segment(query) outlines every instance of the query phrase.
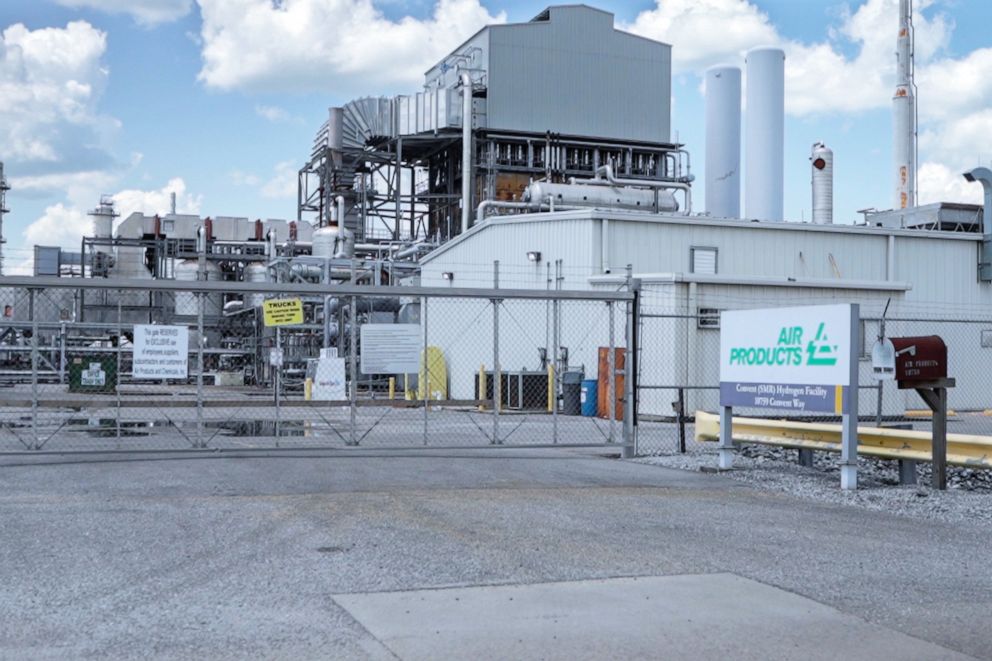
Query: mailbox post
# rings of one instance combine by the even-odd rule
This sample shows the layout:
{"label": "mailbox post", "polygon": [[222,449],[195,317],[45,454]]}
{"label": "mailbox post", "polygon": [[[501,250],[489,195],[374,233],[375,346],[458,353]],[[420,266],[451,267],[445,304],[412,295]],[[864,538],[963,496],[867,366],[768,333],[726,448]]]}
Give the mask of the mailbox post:
{"label": "mailbox post", "polygon": [[895,357],[895,378],[900,389],[915,389],[932,412],[932,488],[946,491],[947,485],[946,465],[947,461],[947,389],[955,387],[955,379],[947,377],[947,347],[940,336],[890,338]]}

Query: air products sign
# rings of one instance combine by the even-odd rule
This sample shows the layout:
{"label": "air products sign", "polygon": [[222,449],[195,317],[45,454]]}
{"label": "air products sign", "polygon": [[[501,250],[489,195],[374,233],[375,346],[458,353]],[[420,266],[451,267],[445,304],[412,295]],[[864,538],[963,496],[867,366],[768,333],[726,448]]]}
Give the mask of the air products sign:
{"label": "air products sign", "polygon": [[846,410],[847,394],[852,383],[852,330],[857,324],[857,307],[849,305],[818,306],[723,312],[721,316],[720,365],[720,400],[722,406],[749,407],[840,413]]}

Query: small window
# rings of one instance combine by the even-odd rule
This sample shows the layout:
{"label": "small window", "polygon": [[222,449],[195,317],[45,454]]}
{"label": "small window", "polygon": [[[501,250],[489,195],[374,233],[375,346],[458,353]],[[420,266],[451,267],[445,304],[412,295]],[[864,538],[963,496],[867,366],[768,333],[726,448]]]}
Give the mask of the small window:
{"label": "small window", "polygon": [[697,314],[697,327],[700,329],[720,329],[720,310],[715,308],[699,308]]}
{"label": "small window", "polygon": [[992,348],[992,330],[981,330],[980,344],[981,348]]}
{"label": "small window", "polygon": [[690,272],[695,274],[714,275],[718,273],[717,264],[718,249],[709,247],[690,247]]}

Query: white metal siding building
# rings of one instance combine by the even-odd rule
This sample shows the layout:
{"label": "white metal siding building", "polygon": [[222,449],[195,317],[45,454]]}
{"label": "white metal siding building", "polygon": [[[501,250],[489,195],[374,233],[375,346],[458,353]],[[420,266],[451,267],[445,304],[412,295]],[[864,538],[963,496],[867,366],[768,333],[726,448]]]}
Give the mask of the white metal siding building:
{"label": "white metal siding building", "polygon": [[[889,299],[888,319],[915,320],[891,323],[887,335],[940,334],[949,346],[949,374],[959,380],[950,397],[953,407],[978,410],[992,405],[984,377],[992,371],[992,284],[977,281],[980,234],[842,225],[820,225],[642,214],[592,209],[492,218],[423,258],[422,283],[428,286],[488,287],[493,284],[493,261],[500,261],[500,287],[552,289],[554,261],[562,260],[561,289],[615,289],[623,285],[625,265],[632,264],[634,277],[642,280],[642,312],[672,317],[644,319],[641,329],[641,383],[678,386],[713,386],[717,385],[718,321],[699,322],[699,315],[714,321],[721,310],[844,302],[860,302],[866,351],[862,366],[862,385],[872,385],[867,353],[877,334],[877,321]],[[572,351],[573,364],[595,365],[595,347],[607,345],[608,323]],[[920,407],[914,392],[897,392],[894,387],[886,389],[886,414]],[[467,370],[477,371],[480,365],[463,365],[457,350],[448,356],[453,390],[457,396]],[[534,368],[536,353],[525,350],[517,356],[508,345],[502,369]],[[669,393],[641,395],[642,410],[671,413]],[[717,395],[700,391],[691,394],[689,406],[714,409]],[[623,344],[623,313],[619,312],[614,323],[618,346]],[[431,331],[431,343],[444,346],[443,329]],[[874,397],[863,396],[862,412],[875,411]],[[543,315],[529,320],[538,330],[546,327]],[[540,252],[540,262],[530,261],[527,253]],[[562,346],[577,341],[562,334]]]}

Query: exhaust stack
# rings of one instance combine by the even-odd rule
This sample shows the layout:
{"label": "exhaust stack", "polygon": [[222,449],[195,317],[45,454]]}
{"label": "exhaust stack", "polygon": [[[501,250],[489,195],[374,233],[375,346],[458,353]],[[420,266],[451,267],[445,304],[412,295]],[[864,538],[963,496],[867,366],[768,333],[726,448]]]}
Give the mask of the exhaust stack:
{"label": "exhaust stack", "polygon": [[895,184],[894,193],[894,208],[901,209],[915,207],[917,194],[916,147],[917,138],[916,115],[916,89],[914,81],[914,41],[911,0],[899,0],[899,18],[896,55],[897,61],[897,72],[895,93],[893,99],[893,157]]}

